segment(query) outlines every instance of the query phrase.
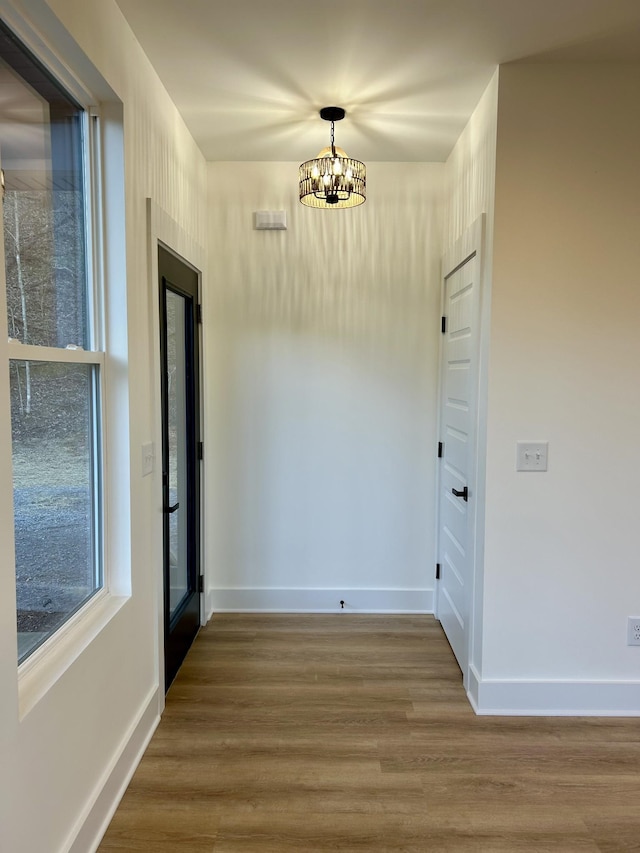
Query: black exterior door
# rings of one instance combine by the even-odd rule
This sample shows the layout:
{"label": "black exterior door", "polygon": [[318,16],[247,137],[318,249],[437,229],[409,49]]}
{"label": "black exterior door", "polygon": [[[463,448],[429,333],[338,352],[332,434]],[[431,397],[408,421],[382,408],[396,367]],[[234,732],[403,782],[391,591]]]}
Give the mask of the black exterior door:
{"label": "black exterior door", "polygon": [[161,376],[163,442],[162,453],[163,509],[165,652],[165,690],[169,688],[198,631],[200,623],[200,502],[199,421],[199,349],[197,316],[198,304],[198,273],[165,249],[159,247]]}

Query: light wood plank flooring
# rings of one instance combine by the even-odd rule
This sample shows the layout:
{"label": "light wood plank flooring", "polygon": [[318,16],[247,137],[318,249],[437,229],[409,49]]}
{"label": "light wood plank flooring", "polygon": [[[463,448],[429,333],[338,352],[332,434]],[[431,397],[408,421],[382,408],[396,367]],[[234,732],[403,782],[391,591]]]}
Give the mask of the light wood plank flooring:
{"label": "light wood plank flooring", "polygon": [[520,853],[619,853],[640,850],[640,719],[475,717],[462,690],[460,673],[440,627],[432,617],[396,616],[217,615],[199,636],[168,695],[165,714],[100,847],[100,851],[146,851],[150,853],[288,853],[292,851],[367,851]]}

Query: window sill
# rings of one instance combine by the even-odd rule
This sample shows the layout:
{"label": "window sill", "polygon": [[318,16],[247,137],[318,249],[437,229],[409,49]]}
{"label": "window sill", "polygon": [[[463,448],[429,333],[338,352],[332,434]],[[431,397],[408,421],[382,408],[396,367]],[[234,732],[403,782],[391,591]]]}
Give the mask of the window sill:
{"label": "window sill", "polygon": [[74,616],[18,667],[19,717],[21,721],[29,713],[106,626],[127,601],[128,597],[112,595],[103,590],[98,593]]}

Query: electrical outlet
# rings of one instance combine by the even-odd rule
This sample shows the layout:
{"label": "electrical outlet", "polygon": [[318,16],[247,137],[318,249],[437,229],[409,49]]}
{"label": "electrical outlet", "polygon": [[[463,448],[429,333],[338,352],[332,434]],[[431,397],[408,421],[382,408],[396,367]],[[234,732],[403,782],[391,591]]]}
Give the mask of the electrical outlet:
{"label": "electrical outlet", "polygon": [[628,629],[627,644],[631,646],[640,646],[640,617],[628,617]]}

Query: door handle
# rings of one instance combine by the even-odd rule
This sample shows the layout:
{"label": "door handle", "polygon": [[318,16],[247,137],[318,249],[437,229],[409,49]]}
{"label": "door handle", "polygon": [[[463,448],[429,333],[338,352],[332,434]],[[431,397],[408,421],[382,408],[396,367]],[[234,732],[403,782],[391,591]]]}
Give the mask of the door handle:
{"label": "door handle", "polygon": [[168,514],[171,514],[175,512],[179,507],[179,502],[178,502],[172,506],[165,508],[165,512]]}
{"label": "door handle", "polygon": [[468,500],[468,487],[466,486],[460,491],[459,491],[452,487],[452,492],[454,496],[458,497],[462,497],[465,502],[469,501]]}

